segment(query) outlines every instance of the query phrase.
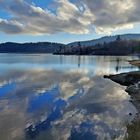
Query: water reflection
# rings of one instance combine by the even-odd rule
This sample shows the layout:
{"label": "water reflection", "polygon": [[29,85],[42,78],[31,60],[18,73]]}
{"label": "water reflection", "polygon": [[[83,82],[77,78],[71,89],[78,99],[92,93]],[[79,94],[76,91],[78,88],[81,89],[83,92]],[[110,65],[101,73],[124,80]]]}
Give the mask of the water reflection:
{"label": "water reflection", "polygon": [[[84,56],[80,57],[76,56],[65,56],[35,55],[14,55],[12,58],[6,55],[0,55],[0,64],[1,68],[0,77],[0,135],[2,140],[25,140],[29,139],[44,140],[85,140],[85,138],[88,140],[116,139],[114,138],[123,139],[126,133],[126,122],[130,121],[134,118],[136,111],[133,105],[129,102],[129,98],[128,94],[124,92],[124,88],[116,84],[109,80],[101,78],[104,73],[114,73],[122,71],[128,71],[136,69],[136,68],[129,65],[126,60],[134,59],[131,57],[112,57],[88,56],[90,57]],[[131,111],[132,115],[128,116]]]}
{"label": "water reflection", "polygon": [[35,54],[37,55],[31,54],[21,54],[23,55],[17,54],[7,54],[9,55],[4,54],[0,54],[0,65],[1,69],[0,74],[3,72],[5,73],[6,70],[18,68],[22,69],[37,68],[43,68],[62,69],[60,70],[66,69],[64,70],[71,68],[86,68],[91,69],[95,71],[95,73],[103,72],[111,73],[118,72],[124,72],[137,69],[136,68],[136,67],[129,65],[128,60],[137,59],[139,58],[134,56],[133,57],[129,56],[86,56],[56,56],[41,54]]}

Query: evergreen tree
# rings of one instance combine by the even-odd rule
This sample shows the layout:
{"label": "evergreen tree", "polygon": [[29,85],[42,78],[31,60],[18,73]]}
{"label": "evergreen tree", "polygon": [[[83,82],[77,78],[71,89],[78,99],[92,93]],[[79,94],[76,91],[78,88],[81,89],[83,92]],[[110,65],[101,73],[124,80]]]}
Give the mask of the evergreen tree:
{"label": "evergreen tree", "polygon": [[121,38],[119,34],[116,39],[116,41],[121,41]]}

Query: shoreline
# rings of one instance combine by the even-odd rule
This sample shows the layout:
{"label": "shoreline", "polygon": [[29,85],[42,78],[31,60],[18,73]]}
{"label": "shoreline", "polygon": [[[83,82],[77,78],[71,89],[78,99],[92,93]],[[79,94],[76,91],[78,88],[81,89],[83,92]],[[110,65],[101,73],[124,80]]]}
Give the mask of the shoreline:
{"label": "shoreline", "polygon": [[[137,113],[135,114],[135,118],[133,119],[131,123],[126,124],[127,130],[127,134],[125,138],[125,140],[139,140],[140,138],[140,132],[139,134],[140,130],[140,70],[137,71],[122,73],[114,75],[104,75],[104,78],[107,78],[115,82],[116,83],[120,84],[122,86],[126,86],[126,87],[125,91],[129,94],[130,98],[130,102],[134,105],[137,110]],[[130,64],[135,66],[140,67],[140,60],[133,60],[128,62],[130,63]],[[129,115],[133,115],[130,111]]]}
{"label": "shoreline", "polygon": [[[122,86],[126,86],[126,87],[125,91],[129,94],[132,100],[130,101],[133,103],[134,103],[138,111],[138,112],[140,116],[140,70],[136,71],[135,71],[123,73],[112,75],[104,75],[104,79],[105,78],[109,79],[121,85]],[[135,66],[140,67],[140,60],[132,60],[127,62],[131,63],[130,64]]]}

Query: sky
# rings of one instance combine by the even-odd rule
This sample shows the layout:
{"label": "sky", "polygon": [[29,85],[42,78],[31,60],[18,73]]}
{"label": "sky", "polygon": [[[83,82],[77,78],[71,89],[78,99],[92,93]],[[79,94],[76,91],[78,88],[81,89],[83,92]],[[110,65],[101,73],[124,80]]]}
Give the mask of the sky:
{"label": "sky", "polygon": [[89,40],[99,38],[103,36],[110,35],[122,34],[133,33],[140,33],[140,0],[0,0],[0,43],[7,42],[33,42],[44,41],[65,43],[65,44],[70,42],[84,40]]}

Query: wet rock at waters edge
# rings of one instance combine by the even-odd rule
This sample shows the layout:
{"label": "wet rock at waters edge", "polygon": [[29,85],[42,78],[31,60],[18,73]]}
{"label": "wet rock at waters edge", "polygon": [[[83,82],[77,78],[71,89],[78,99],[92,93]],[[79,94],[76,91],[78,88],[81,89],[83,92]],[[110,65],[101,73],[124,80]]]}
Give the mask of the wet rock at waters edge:
{"label": "wet rock at waters edge", "polygon": [[128,86],[133,85],[139,82],[140,80],[140,71],[136,71],[132,72],[124,73],[113,75],[108,75],[110,76],[105,75],[104,78],[106,78],[110,79],[115,82],[125,86]]}
{"label": "wet rock at waters edge", "polygon": [[140,71],[136,71],[132,72],[125,73],[119,74],[106,76],[105,74],[104,78],[107,78],[115,82],[121,84],[119,85],[127,86],[125,91],[129,94],[131,98],[131,102],[134,104],[140,114]]}

